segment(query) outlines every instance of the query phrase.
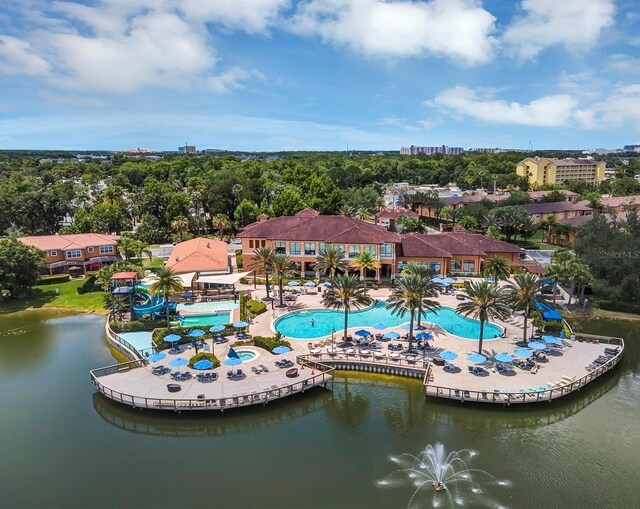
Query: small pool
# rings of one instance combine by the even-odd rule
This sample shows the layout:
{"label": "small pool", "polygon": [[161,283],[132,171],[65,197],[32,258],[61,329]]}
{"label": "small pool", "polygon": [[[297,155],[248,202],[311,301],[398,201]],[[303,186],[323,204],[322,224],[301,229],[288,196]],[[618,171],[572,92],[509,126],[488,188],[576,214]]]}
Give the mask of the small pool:
{"label": "small pool", "polygon": [[[274,324],[275,330],[290,338],[311,339],[331,335],[333,328],[339,334],[344,328],[344,315],[342,311],[318,309],[292,312],[276,320]],[[477,340],[479,336],[479,321],[459,315],[452,308],[442,307],[436,312],[423,312],[423,321],[436,324],[451,334],[466,339]],[[390,327],[396,327],[408,322],[408,313],[403,317],[393,315],[386,307],[386,301],[379,301],[373,306],[363,311],[354,311],[349,313],[349,327],[370,327],[378,323],[383,323]],[[494,324],[485,323],[483,335],[484,341],[494,339],[502,334],[502,329]]]}
{"label": "small pool", "polygon": [[116,335],[131,345],[137,350],[141,351],[150,349],[153,345],[152,336],[152,331],[136,331],[134,332],[125,332],[119,333]]}
{"label": "small pool", "polygon": [[258,355],[255,351],[251,350],[235,349],[238,354],[241,360],[244,362],[255,359]]}
{"label": "small pool", "polygon": [[179,303],[177,306],[177,311],[179,312],[183,311],[185,314],[192,313],[206,314],[218,311],[229,311],[238,308],[239,304],[231,300],[224,301],[205,302],[187,303]]}
{"label": "small pool", "polygon": [[180,325],[184,327],[199,326],[203,326],[224,325],[230,323],[230,313],[219,312],[219,313],[213,315],[209,315],[187,316],[180,319]]}

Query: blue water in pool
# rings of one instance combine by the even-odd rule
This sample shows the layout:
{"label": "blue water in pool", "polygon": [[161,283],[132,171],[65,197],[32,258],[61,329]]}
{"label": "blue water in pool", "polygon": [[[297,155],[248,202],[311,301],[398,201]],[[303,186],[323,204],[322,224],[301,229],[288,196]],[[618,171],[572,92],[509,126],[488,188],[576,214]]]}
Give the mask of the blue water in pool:
{"label": "blue water in pool", "polygon": [[[344,329],[344,311],[315,309],[317,310],[298,311],[279,318],[274,325],[277,331],[288,337],[302,339],[312,339],[330,335],[334,328],[339,333]],[[423,312],[423,321],[434,323],[453,335],[468,339],[478,339],[480,323],[476,320],[458,315],[452,308],[444,307],[435,312]],[[373,332],[372,326],[379,323],[383,323],[390,327],[396,327],[409,321],[408,313],[403,317],[393,315],[386,307],[386,302],[380,300],[372,307],[365,310],[349,312],[349,327],[364,327]],[[501,335],[502,331],[498,326],[485,323],[483,337],[486,341]],[[315,320],[315,325],[311,326],[311,319]]]}
{"label": "blue water in pool", "polygon": [[186,316],[180,320],[180,325],[184,327],[197,326],[203,326],[224,325],[230,323],[230,313],[219,313],[214,315],[192,316]]}
{"label": "blue water in pool", "polygon": [[237,351],[237,352],[239,356],[242,361],[247,361],[252,359],[256,357],[256,353],[248,350],[239,350],[241,351]]}

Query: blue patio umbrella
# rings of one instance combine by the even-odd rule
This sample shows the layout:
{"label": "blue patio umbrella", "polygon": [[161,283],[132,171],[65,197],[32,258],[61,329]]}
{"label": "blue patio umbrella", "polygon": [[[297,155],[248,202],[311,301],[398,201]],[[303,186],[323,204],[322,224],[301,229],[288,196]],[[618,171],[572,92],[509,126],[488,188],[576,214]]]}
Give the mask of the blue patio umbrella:
{"label": "blue patio umbrella", "polygon": [[445,360],[453,360],[457,358],[459,355],[455,352],[449,350],[445,350],[441,352],[440,351],[439,357]]}
{"label": "blue patio umbrella", "polygon": [[533,352],[531,349],[527,348],[516,348],[518,349],[514,350],[514,354],[519,357],[530,357]]}
{"label": "blue patio umbrella", "polygon": [[290,352],[291,350],[291,348],[281,345],[282,346],[275,347],[272,351],[273,354],[278,355],[284,354]]}
{"label": "blue patio umbrella", "polygon": [[179,367],[184,366],[188,364],[188,360],[184,358],[178,357],[169,362],[169,366],[175,367]]}
{"label": "blue patio umbrella", "polygon": [[300,283],[298,281],[294,280],[288,282],[288,286],[293,287],[300,286]]}
{"label": "blue patio umbrella", "polygon": [[228,358],[223,361],[224,366],[225,365],[230,366],[234,366],[242,364],[242,360],[239,358]]}
{"label": "blue patio umbrella", "polygon": [[467,360],[472,363],[477,364],[483,363],[487,361],[486,357],[484,355],[477,353],[473,353],[468,355]]}
{"label": "blue patio umbrella", "polygon": [[323,286],[326,287],[330,287],[332,286],[331,282],[327,281],[323,283]]}
{"label": "blue patio umbrella", "polygon": [[146,358],[151,362],[157,362],[163,359],[167,356],[167,354],[163,352],[157,352],[155,353],[150,355]]}
{"label": "blue patio umbrella", "polygon": [[236,328],[244,328],[248,326],[250,324],[244,321],[240,321],[233,323],[233,325]]}
{"label": "blue patio umbrella", "polygon": [[163,336],[163,341],[166,342],[171,343],[175,343],[181,340],[181,336],[176,334],[170,334],[164,337]]}
{"label": "blue patio umbrella", "polygon": [[553,336],[542,336],[541,340],[548,344],[561,345],[562,343],[560,339]]}
{"label": "blue patio umbrella", "polygon": [[193,297],[194,293],[190,291],[186,291],[182,293],[181,296],[186,299]]}
{"label": "blue patio umbrella", "polygon": [[314,287],[316,286],[315,282],[311,281],[307,281],[304,285],[304,286],[309,287]]}
{"label": "blue patio umbrella", "polygon": [[513,362],[514,358],[513,356],[507,353],[500,353],[496,355],[495,354],[494,359],[497,361],[503,363],[509,363]]}
{"label": "blue patio umbrella", "polygon": [[193,367],[196,369],[201,370],[205,370],[210,369],[214,366],[213,365],[212,361],[206,359],[202,359],[194,364]]}
{"label": "blue patio umbrella", "polygon": [[532,349],[535,350],[542,350],[546,349],[546,345],[540,342],[534,341],[533,342],[529,342],[527,346]]}
{"label": "blue patio umbrella", "polygon": [[373,326],[376,330],[383,330],[389,327],[386,324],[382,323],[378,323]]}
{"label": "blue patio umbrella", "polygon": [[188,335],[191,337],[195,337],[194,338],[203,336],[207,333],[204,330],[200,329],[194,329],[190,331]]}
{"label": "blue patio umbrella", "polygon": [[394,331],[389,331],[391,332],[385,333],[383,337],[386,339],[398,339],[400,336],[400,334]]}
{"label": "blue patio umbrella", "polygon": [[420,332],[414,337],[419,340],[427,340],[432,339],[432,334],[425,332]]}
{"label": "blue patio umbrella", "polygon": [[215,325],[209,328],[209,332],[215,333],[224,331],[225,330],[225,326],[223,325]]}
{"label": "blue patio umbrella", "polygon": [[357,330],[354,334],[359,337],[367,337],[371,335],[372,334],[368,331],[363,329],[359,330]]}

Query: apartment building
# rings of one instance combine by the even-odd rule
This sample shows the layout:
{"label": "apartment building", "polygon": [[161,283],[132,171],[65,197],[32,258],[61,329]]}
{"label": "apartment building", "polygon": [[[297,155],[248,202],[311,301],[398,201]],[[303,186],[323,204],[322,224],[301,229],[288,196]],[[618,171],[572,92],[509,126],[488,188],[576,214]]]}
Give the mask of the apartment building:
{"label": "apartment building", "polygon": [[519,176],[527,178],[532,186],[541,186],[547,184],[561,184],[571,181],[582,181],[599,184],[605,179],[605,163],[596,161],[591,159],[552,159],[536,157],[534,158],[528,158],[517,164],[516,172]]}
{"label": "apartment building", "polygon": [[450,147],[445,145],[437,146],[416,146],[412,145],[408,147],[403,147],[399,150],[401,155],[407,155],[411,156],[420,154],[431,155],[437,154],[454,155],[462,154],[464,151],[464,147]]}

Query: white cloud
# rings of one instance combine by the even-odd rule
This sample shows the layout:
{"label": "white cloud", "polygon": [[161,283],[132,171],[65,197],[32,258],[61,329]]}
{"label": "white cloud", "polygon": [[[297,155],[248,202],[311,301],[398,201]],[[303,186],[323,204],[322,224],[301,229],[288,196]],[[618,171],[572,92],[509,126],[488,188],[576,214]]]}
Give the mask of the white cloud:
{"label": "white cloud", "polygon": [[493,34],[495,18],[481,6],[479,0],[435,0],[424,2],[408,0],[309,0],[299,5],[291,21],[295,32],[304,35],[318,35],[326,41],[339,46],[346,46],[357,52],[368,56],[391,57],[411,57],[427,55],[443,56],[467,64],[480,64],[491,60],[494,43]]}
{"label": "white cloud", "polygon": [[582,50],[592,47],[597,41],[603,29],[613,25],[615,9],[613,0],[522,0],[521,7],[525,12],[524,17],[516,20],[508,26],[503,36],[503,40],[519,58],[529,59],[534,57],[547,47],[559,45],[563,45],[571,50]]}
{"label": "white cloud", "polygon": [[577,107],[577,100],[568,94],[561,94],[545,96],[525,104],[478,96],[475,91],[466,87],[458,86],[442,92],[432,100],[425,103],[429,107],[438,108],[448,113],[463,117],[468,117],[490,123],[505,124],[528,125],[542,127],[557,127],[570,125]]}
{"label": "white cloud", "polygon": [[640,84],[619,86],[610,96],[603,101],[592,106],[592,128],[603,128],[618,127],[627,123],[631,123],[635,129],[640,130]]}
{"label": "white cloud", "polygon": [[35,54],[30,43],[12,36],[0,35],[0,74],[16,74],[34,76],[40,76],[47,75],[50,71],[50,67],[46,60]]}
{"label": "white cloud", "polygon": [[183,0],[178,3],[179,8],[188,17],[222,24],[228,27],[239,29],[249,32],[264,32],[271,24],[275,23],[279,13],[290,5],[290,0]]}
{"label": "white cloud", "polygon": [[227,93],[235,89],[244,88],[244,86],[241,82],[253,78],[264,79],[263,75],[257,71],[249,71],[238,67],[234,67],[218,75],[207,78],[208,87],[213,91],[219,93]]}
{"label": "white cloud", "polygon": [[400,118],[392,115],[390,116],[384,117],[378,120],[378,125],[387,126],[393,126],[401,128],[407,131],[417,131],[431,128],[435,124],[428,120],[421,120],[414,124],[409,122],[404,118]]}
{"label": "white cloud", "polygon": [[636,73],[640,71],[640,58],[635,58],[628,55],[622,54],[614,54],[610,56],[610,61],[608,65],[608,68],[615,71],[623,73]]}

